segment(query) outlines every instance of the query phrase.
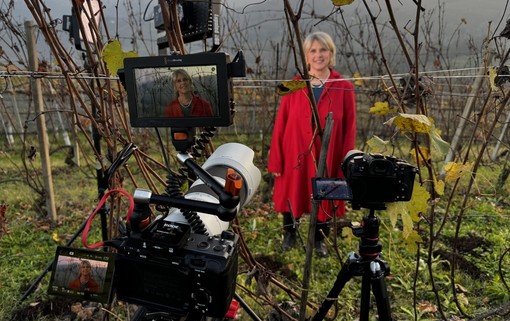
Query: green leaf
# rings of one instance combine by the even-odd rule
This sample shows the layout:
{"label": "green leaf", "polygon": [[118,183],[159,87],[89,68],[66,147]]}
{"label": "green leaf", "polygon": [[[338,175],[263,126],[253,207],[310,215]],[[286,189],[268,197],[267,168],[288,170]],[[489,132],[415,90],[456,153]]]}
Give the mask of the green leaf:
{"label": "green leaf", "polygon": [[370,148],[370,152],[375,153],[382,153],[380,154],[386,153],[388,149],[387,146],[389,145],[390,141],[386,141],[377,136],[374,135],[372,138],[367,141],[367,144]]}
{"label": "green leaf", "polygon": [[449,151],[450,147],[449,143],[443,140],[437,130],[435,128],[429,132],[429,137],[430,137],[433,150],[438,151],[441,155],[445,155]]}

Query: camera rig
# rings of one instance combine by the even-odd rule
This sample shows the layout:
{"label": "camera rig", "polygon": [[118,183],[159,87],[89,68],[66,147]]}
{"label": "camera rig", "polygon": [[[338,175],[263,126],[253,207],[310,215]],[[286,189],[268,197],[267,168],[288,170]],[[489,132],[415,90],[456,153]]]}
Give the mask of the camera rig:
{"label": "camera rig", "polygon": [[360,226],[349,225],[355,237],[360,237],[359,254],[354,252],[349,253],[346,261],[339,272],[332,288],[311,321],[322,321],[335,301],[331,298],[337,298],[345,285],[354,276],[362,276],[361,291],[361,303],[359,321],[369,321],[370,297],[370,291],[374,293],[378,314],[378,320],[385,321],[392,321],[391,308],[384,277],[390,274],[390,265],[381,258],[382,245],[379,239],[380,219],[375,215],[375,211],[385,209],[387,202],[410,201],[412,194],[415,176],[418,169],[405,161],[392,156],[386,156],[379,154],[367,154],[357,150],[351,150],[344,158],[342,165],[342,170],[346,178],[313,178],[312,183],[314,200],[345,200],[350,201],[353,209],[368,208],[370,213],[364,216]]}
{"label": "camera rig", "polygon": [[[122,194],[130,198],[131,206],[126,218],[126,233],[119,238],[91,245],[87,244],[87,235],[95,212],[91,215],[83,232],[83,244],[88,248],[97,248],[103,246],[110,246],[117,249],[113,279],[113,290],[119,299],[126,302],[138,304],[151,311],[160,311],[173,321],[186,316],[224,317],[230,306],[235,293],[238,259],[239,237],[227,229],[229,221],[233,219],[242,205],[251,198],[252,188],[245,185],[260,181],[260,174],[244,162],[254,156],[249,148],[241,144],[231,143],[220,146],[217,150],[221,155],[212,155],[202,167],[198,166],[190,155],[181,153],[176,157],[193,172],[201,186],[199,190],[192,189],[182,197],[155,194],[146,189],[136,189],[132,197],[123,190]],[[179,218],[185,210],[199,212],[193,219],[198,220],[207,217],[205,229],[197,228],[183,217]],[[150,205],[160,205],[176,209],[151,222],[152,213]],[[231,159],[233,151],[243,151],[246,159]],[[222,225],[212,221],[211,216],[226,224]],[[223,179],[217,176],[220,171],[226,174]],[[118,190],[113,190],[106,193],[105,198]],[[210,201],[214,194],[216,201]]]}

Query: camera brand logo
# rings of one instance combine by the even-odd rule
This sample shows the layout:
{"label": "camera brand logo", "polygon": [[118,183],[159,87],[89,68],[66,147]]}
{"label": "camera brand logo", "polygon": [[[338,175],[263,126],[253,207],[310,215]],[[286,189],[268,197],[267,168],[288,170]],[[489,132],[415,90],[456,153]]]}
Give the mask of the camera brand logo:
{"label": "camera brand logo", "polygon": [[167,229],[170,230],[180,230],[180,227],[174,224],[170,223],[164,223],[162,227]]}

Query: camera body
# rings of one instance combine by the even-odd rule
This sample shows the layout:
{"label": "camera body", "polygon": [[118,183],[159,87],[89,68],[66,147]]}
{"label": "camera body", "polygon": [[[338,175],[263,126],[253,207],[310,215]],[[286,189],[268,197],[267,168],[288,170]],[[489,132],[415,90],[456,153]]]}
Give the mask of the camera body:
{"label": "camera body", "polygon": [[118,250],[114,283],[118,299],[124,301],[142,305],[150,309],[167,312],[178,315],[184,315],[191,312],[197,312],[207,316],[216,317],[223,317],[227,311],[235,291],[239,248],[237,235],[229,231],[224,231],[218,236],[208,236],[200,234],[192,233],[189,225],[162,220],[158,220],[143,232],[134,233],[123,241]]}
{"label": "camera body", "polygon": [[342,165],[342,169],[348,184],[352,191],[352,205],[354,209],[365,208],[381,209],[385,208],[384,203],[389,202],[394,202],[409,201],[412,195],[414,180],[418,168],[402,160],[392,156],[386,156],[379,154],[368,154],[355,150],[349,152],[344,159]]}
{"label": "camera body", "polygon": [[[134,193],[135,210],[130,219],[132,232],[116,247],[118,251],[115,262],[115,291],[119,300],[141,305],[153,311],[164,311],[177,316],[183,316],[189,314],[223,318],[228,311],[235,292],[239,251],[239,236],[228,229],[231,217],[223,214],[235,213],[250,200],[259,185],[261,177],[260,172],[253,163],[254,153],[248,146],[235,143],[228,143],[218,147],[200,168],[188,157],[179,153],[178,158],[195,172],[199,177],[184,195],[177,198],[154,194],[150,190],[137,189]],[[156,220],[147,227],[138,229],[133,216],[150,217],[149,204],[171,206],[167,214]],[[232,168],[242,178],[238,196],[221,196],[227,185],[227,176]]]}

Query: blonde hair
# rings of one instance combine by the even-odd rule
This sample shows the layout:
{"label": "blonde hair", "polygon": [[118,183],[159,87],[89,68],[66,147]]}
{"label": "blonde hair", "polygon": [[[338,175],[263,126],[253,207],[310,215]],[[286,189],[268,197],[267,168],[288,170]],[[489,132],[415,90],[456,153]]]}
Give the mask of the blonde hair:
{"label": "blonde hair", "polygon": [[333,40],[331,36],[325,32],[321,31],[317,31],[310,34],[305,38],[303,45],[305,53],[308,53],[314,41],[318,41],[321,45],[325,47],[331,51],[331,58],[329,62],[329,67],[334,67],[336,64],[336,47]]}
{"label": "blonde hair", "polygon": [[91,263],[87,260],[82,260],[80,263],[80,267],[82,267],[86,266],[90,268],[92,268]]}

